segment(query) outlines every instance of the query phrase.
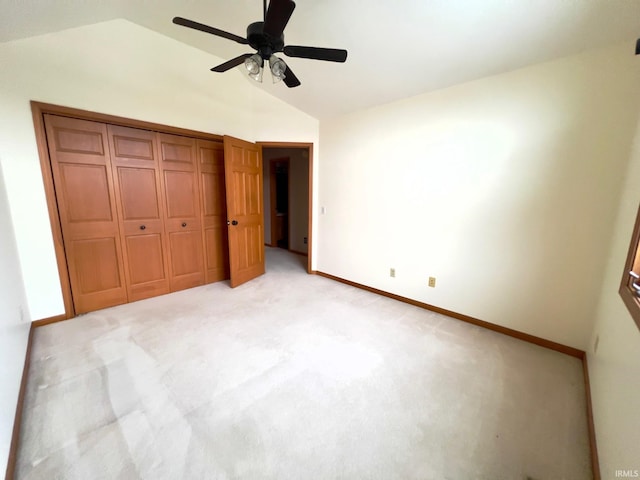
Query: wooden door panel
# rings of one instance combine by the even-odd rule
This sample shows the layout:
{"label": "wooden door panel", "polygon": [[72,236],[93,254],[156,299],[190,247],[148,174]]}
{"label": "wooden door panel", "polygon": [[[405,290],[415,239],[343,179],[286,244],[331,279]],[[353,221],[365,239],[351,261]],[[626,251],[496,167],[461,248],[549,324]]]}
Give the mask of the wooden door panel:
{"label": "wooden door panel", "polygon": [[111,196],[107,168],[103,165],[88,165],[59,163],[59,174],[61,185],[60,189],[65,201],[66,220],[70,223],[98,222],[102,221],[111,222],[117,217],[112,210],[113,202]]}
{"label": "wooden door panel", "polygon": [[77,240],[72,242],[71,249],[73,253],[72,258],[79,279],[80,291],[83,294],[89,294],[122,287],[120,267],[117,261],[118,257],[115,239],[111,238]]}
{"label": "wooden door panel", "polygon": [[135,235],[127,236],[127,251],[130,258],[129,265],[130,271],[130,277],[132,285],[139,285],[166,279],[162,241],[160,232],[155,234]]}
{"label": "wooden door panel", "polygon": [[197,144],[198,160],[198,170],[200,177],[200,183],[202,203],[202,220],[204,240],[205,268],[205,279],[207,283],[211,283],[229,278],[228,237],[227,238],[224,162],[224,147],[222,143],[202,140],[198,140]]}
{"label": "wooden door panel", "polygon": [[259,149],[254,151],[248,151],[245,157],[248,167],[253,170],[259,170],[262,165],[261,155]]}
{"label": "wooden door panel", "polygon": [[238,250],[237,263],[239,271],[243,272],[257,264],[263,261],[263,249],[259,248],[258,242],[262,235],[262,227],[259,225],[252,225],[242,229],[238,229],[238,234],[235,240],[238,245]]}
{"label": "wooden door panel", "polygon": [[169,233],[169,237],[171,256],[172,278],[172,291],[180,290],[204,284],[204,273],[202,242],[202,235],[200,231],[181,231]]}
{"label": "wooden door panel", "polygon": [[201,211],[196,156],[196,139],[174,135],[158,134],[158,148],[160,155],[165,210],[164,215],[164,226],[168,239],[170,286],[172,291],[180,290],[204,284],[205,280],[205,268]]}
{"label": "wooden door panel", "polygon": [[196,217],[198,210],[198,201],[197,192],[195,184],[196,180],[193,173],[189,172],[171,171],[164,171],[165,185],[165,190],[167,210],[167,217],[170,219],[186,219]]}
{"label": "wooden door panel", "polygon": [[231,287],[234,287],[263,274],[265,270],[264,255],[263,209],[262,186],[262,161],[260,149],[254,144],[230,137],[224,136],[224,155],[227,205],[227,216],[230,222],[228,229]]}
{"label": "wooden door panel", "polygon": [[53,127],[53,135],[50,137],[54,144],[54,148],[58,155],[63,154],[70,154],[65,161],[72,162],[76,161],[82,163],[86,163],[86,159],[82,155],[91,155],[101,157],[105,156],[104,141],[104,134],[100,131],[88,131],[85,124],[77,124],[76,128],[71,128],[72,123],[67,122],[67,127],[58,126],[61,122],[56,122],[57,125]]}
{"label": "wooden door panel", "polygon": [[262,215],[262,199],[260,196],[262,192],[262,176],[256,173],[245,173],[245,195],[246,215]]}
{"label": "wooden door panel", "polygon": [[156,171],[152,168],[136,168],[118,167],[117,169],[120,192],[120,201],[122,208],[123,221],[153,219],[160,219],[159,202],[160,196],[157,187]]}
{"label": "wooden door panel", "polygon": [[77,313],[82,313],[96,310],[110,306],[121,304],[127,301],[123,275],[121,267],[119,241],[118,237],[78,240],[70,243],[67,254],[69,269],[75,273],[74,303]]}
{"label": "wooden door panel", "polygon": [[121,226],[121,236],[124,247],[124,259],[129,299],[133,301],[164,294],[170,292],[170,279],[167,258],[167,245],[163,224],[160,168],[156,145],[156,133],[144,130],[110,125],[108,129],[112,154],[115,188],[119,198],[120,208],[118,212]]}
{"label": "wooden door panel", "polygon": [[168,169],[180,171],[187,171],[196,172],[196,167],[195,140],[191,138],[175,135],[163,134],[159,134],[160,154],[161,159],[164,169]]}
{"label": "wooden door panel", "polygon": [[200,256],[198,232],[190,232],[175,232],[170,235],[170,241],[172,249],[175,249],[176,254],[172,256],[171,262],[174,269],[174,274],[177,276],[192,274],[199,271],[201,261]]}
{"label": "wooden door panel", "polygon": [[123,266],[123,260],[112,174],[110,164],[106,124],[46,114],[44,118],[61,227],[67,260],[75,313],[82,313],[128,302]]}
{"label": "wooden door panel", "polygon": [[203,205],[203,213],[205,217],[226,217],[226,203],[223,195],[225,190],[224,181],[224,176],[223,165],[220,172],[211,172],[213,173],[204,172],[201,174],[202,182],[204,207]]}
{"label": "wooden door panel", "polygon": [[207,269],[215,277],[221,274],[223,278],[211,279],[207,279],[208,283],[228,278],[228,244],[226,226],[224,227],[210,227],[205,230],[205,241]]}
{"label": "wooden door panel", "polygon": [[232,185],[234,190],[233,192],[234,202],[236,206],[236,215],[248,216],[255,215],[260,215],[262,210],[262,200],[259,196],[262,190],[261,183],[261,175],[254,173],[249,173],[242,171],[235,171],[233,175]]}
{"label": "wooden door panel", "polygon": [[112,132],[113,152],[114,156],[123,159],[127,159],[131,162],[135,160],[142,161],[142,163],[156,164],[157,163],[154,145],[154,141],[155,135],[151,132],[142,131],[137,129],[111,126],[110,131]]}
{"label": "wooden door panel", "polygon": [[247,207],[245,187],[245,172],[241,171],[235,171],[231,173],[232,181],[232,186],[231,184],[234,208],[236,216],[241,215],[247,215]]}
{"label": "wooden door panel", "polygon": [[181,163],[192,166],[193,162],[192,155],[192,148],[190,144],[181,144],[166,140],[162,142],[162,147],[163,161],[168,162],[174,162]]}

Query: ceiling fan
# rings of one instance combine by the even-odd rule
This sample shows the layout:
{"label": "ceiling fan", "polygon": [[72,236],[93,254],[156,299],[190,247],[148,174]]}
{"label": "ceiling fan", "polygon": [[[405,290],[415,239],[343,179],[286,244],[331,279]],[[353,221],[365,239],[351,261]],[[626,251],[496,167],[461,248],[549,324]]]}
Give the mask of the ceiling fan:
{"label": "ceiling fan", "polygon": [[246,38],[200,23],[180,17],[173,18],[173,23],[231,40],[244,45],[248,44],[258,53],[246,53],[212,68],[214,72],[224,72],[244,63],[251,77],[261,83],[264,64],[268,60],[274,83],[281,80],[290,88],[299,86],[300,82],[293,72],[285,62],[274,54],[281,52],[290,57],[295,57],[336,62],[345,62],[347,57],[347,50],[303,46],[285,45],[283,32],[295,8],[295,3],[291,0],[271,0],[267,9],[267,0],[263,0],[263,21],[251,23],[247,28]]}

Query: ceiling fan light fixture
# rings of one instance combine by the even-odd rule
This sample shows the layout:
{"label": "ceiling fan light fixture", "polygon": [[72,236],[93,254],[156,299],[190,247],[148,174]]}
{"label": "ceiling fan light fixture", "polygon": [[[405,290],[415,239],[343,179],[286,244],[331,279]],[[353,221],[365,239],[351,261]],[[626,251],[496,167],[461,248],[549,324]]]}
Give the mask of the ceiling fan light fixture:
{"label": "ceiling fan light fixture", "polygon": [[282,59],[275,56],[276,55],[271,55],[269,61],[270,69],[272,74],[273,82],[276,83],[284,79],[286,75],[285,74],[287,67],[286,63]]}
{"label": "ceiling fan light fixture", "polygon": [[259,54],[255,54],[245,59],[244,64],[247,70],[250,77],[257,81],[261,83],[263,74],[263,59]]}
{"label": "ceiling fan light fixture", "polygon": [[295,0],[263,0],[263,19],[248,25],[245,38],[223,30],[181,17],[174,17],[172,23],[230,40],[243,45],[248,45],[255,50],[257,54],[245,53],[209,69],[214,72],[221,73],[226,72],[244,63],[250,77],[257,81],[262,82],[264,62],[268,60],[274,83],[281,81],[289,88],[298,87],[301,83],[289,66],[281,58],[275,57],[274,53],[282,52],[285,56],[343,63],[347,58],[347,50],[296,45],[285,45],[284,36],[284,31],[296,6]]}

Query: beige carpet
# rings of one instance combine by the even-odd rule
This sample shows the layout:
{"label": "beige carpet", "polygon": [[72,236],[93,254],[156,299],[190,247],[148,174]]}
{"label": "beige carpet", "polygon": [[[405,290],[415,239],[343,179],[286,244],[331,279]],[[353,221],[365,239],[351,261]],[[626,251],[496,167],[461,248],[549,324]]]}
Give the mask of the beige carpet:
{"label": "beige carpet", "polygon": [[582,366],[576,359],[307,273],[303,265],[306,259],[281,250],[267,249],[267,275],[232,291],[224,282],[96,312],[68,321],[36,329],[18,459],[18,479],[377,479],[591,479]]}

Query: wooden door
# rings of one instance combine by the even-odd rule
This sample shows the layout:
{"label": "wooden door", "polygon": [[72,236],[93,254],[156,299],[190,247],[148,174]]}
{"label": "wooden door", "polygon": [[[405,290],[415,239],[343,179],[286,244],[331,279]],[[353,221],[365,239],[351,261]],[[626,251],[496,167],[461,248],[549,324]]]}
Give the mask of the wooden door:
{"label": "wooden door", "polygon": [[201,214],[196,162],[196,139],[166,134],[158,134],[158,146],[161,163],[165,210],[165,229],[168,244],[170,284],[171,292],[204,284],[205,278]]}
{"label": "wooden door", "polygon": [[166,242],[163,224],[163,212],[158,155],[154,132],[139,129],[108,125],[108,131],[115,190],[118,200],[121,238],[123,248],[124,266],[129,302],[169,293],[170,289]]}
{"label": "wooden door", "polygon": [[106,124],[74,119],[46,114],[45,125],[58,206],[75,312],[82,313],[128,302],[127,296],[115,196],[109,154]]}
{"label": "wooden door", "polygon": [[229,278],[229,265],[225,189],[224,160],[224,145],[220,142],[197,140],[198,171],[200,179],[201,200],[204,250],[205,254],[205,280],[207,284]]}
{"label": "wooden door", "polygon": [[264,250],[264,230],[262,184],[262,158],[260,149],[257,145],[225,135],[224,143],[225,184],[226,188],[228,229],[230,276],[231,287],[237,286],[265,273]]}

